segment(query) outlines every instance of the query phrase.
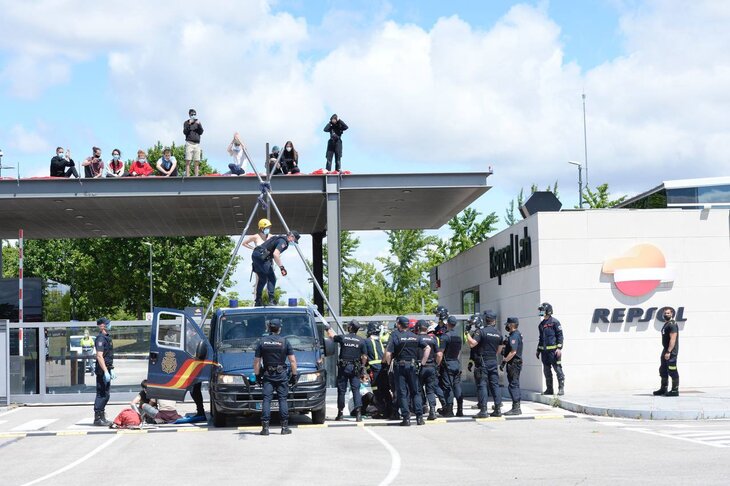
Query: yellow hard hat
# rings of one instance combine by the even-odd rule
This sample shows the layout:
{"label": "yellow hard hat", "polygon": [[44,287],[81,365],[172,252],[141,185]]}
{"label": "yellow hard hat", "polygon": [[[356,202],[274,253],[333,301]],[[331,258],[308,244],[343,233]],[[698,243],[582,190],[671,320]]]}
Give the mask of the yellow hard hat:
{"label": "yellow hard hat", "polygon": [[271,227],[272,223],[267,219],[265,218],[261,218],[263,219],[259,220],[258,225],[259,230],[261,230],[265,228]]}

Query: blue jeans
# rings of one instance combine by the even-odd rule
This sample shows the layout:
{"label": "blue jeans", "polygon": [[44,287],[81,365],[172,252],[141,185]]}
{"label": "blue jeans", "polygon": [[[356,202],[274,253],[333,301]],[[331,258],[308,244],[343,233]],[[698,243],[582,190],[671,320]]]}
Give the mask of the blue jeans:
{"label": "blue jeans", "polygon": [[231,162],[228,166],[232,174],[237,175],[241,175],[245,173],[245,170],[241,167]]}

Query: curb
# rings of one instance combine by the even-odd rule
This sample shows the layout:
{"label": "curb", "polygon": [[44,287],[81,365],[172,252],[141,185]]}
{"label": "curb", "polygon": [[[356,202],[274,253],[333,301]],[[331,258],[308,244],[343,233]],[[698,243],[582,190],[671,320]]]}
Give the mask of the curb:
{"label": "curb", "polygon": [[[261,429],[261,424],[256,425],[221,428],[207,425],[201,426],[170,428],[82,430],[22,432],[0,432],[0,439],[15,439],[35,437],[60,437],[106,435],[134,435],[176,433],[200,433],[212,431],[231,431],[246,432],[257,431]],[[426,421],[426,425],[443,425],[447,423],[471,423],[517,421],[534,420],[550,420],[572,418],[576,418],[576,415],[568,414],[552,414],[546,415],[495,417],[482,418],[470,417],[448,418],[438,418],[432,421]],[[359,422],[344,421],[342,422],[326,422],[322,424],[291,424],[289,428],[296,429],[341,428],[374,427],[388,427],[399,426],[400,421],[367,421]],[[412,426],[416,427],[414,420]]]}
{"label": "curb", "polygon": [[540,403],[551,406],[555,406],[571,412],[585,414],[595,416],[650,420],[692,420],[723,419],[730,418],[730,410],[661,410],[639,409],[626,409],[584,405],[564,399],[564,397],[551,396],[547,396],[534,392],[523,392],[522,396],[531,401]]}

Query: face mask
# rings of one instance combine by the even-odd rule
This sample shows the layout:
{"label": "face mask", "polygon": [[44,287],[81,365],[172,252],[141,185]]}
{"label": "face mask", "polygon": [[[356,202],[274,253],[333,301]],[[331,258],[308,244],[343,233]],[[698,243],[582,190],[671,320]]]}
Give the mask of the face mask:
{"label": "face mask", "polygon": [[138,158],[138,162],[141,164],[144,164],[146,162],[146,158]]}
{"label": "face mask", "polygon": [[101,159],[101,155],[94,155],[94,158],[99,159]]}
{"label": "face mask", "polygon": [[64,153],[62,152],[58,152],[57,155],[59,157],[63,157],[64,155]]}
{"label": "face mask", "polygon": [[112,157],[114,161],[116,161],[120,159],[120,156],[118,155],[113,155]]}
{"label": "face mask", "polygon": [[270,232],[270,229],[268,228],[264,228],[263,230],[263,234],[268,236]]}
{"label": "face mask", "polygon": [[286,151],[291,151],[292,149],[292,147],[286,147]]}
{"label": "face mask", "polygon": [[195,116],[191,116],[190,119],[191,122],[193,122],[198,118]]}
{"label": "face mask", "polygon": [[544,311],[540,311],[539,314],[540,317],[544,317],[545,316],[545,312]]}
{"label": "face mask", "polygon": [[112,326],[111,322],[110,324],[109,322],[107,325],[106,323],[106,328],[107,332],[111,332]]}
{"label": "face mask", "polygon": [[238,152],[242,151],[241,150],[241,147],[237,145],[234,145],[233,147],[233,151]]}

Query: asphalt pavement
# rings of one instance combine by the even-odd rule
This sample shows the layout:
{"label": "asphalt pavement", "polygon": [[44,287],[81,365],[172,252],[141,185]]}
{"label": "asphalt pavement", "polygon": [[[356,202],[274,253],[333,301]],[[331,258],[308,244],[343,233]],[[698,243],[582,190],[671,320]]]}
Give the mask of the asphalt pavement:
{"label": "asphalt pavement", "polygon": [[[453,484],[492,484],[509,481],[514,484],[617,484],[727,484],[727,465],[730,458],[730,420],[715,420],[666,422],[590,417],[531,402],[523,403],[526,414],[515,419],[474,420],[475,411],[467,406],[467,418],[431,421],[425,426],[398,427],[395,422],[366,420],[360,425],[348,418],[345,422],[332,422],[336,410],[330,400],[326,424],[313,426],[308,416],[293,417],[293,435],[281,436],[275,424],[270,437],[259,437],[257,421],[243,420],[231,427],[218,429],[206,424],[119,431],[89,426],[92,413],[89,405],[22,407],[0,413],[0,485],[36,484],[71,485],[93,484],[122,485],[163,480],[165,484],[271,484],[376,485],[380,484],[419,485],[446,482]],[[126,405],[110,405],[108,415],[112,417]],[[193,411],[190,402],[178,405],[181,412]]]}

